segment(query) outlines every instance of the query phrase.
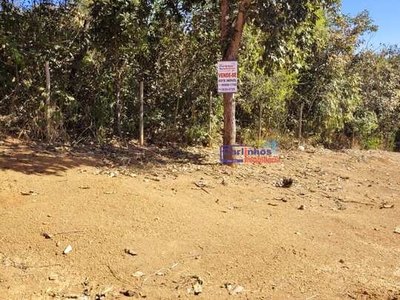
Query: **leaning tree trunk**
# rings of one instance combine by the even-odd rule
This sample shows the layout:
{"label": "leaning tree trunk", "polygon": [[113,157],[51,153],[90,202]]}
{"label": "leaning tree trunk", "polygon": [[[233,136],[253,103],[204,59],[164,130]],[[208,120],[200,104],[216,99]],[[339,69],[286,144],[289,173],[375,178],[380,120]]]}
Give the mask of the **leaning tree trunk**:
{"label": "leaning tree trunk", "polygon": [[[234,30],[230,30],[229,17],[229,0],[221,0],[220,4],[221,14],[221,45],[224,61],[236,61],[238,56],[239,49],[242,38],[245,22],[246,6],[249,4],[250,0],[241,0],[240,3],[235,25]],[[236,142],[236,131],[235,108],[234,93],[223,93],[224,117],[224,130],[223,141],[224,145],[234,145]],[[231,154],[224,154],[224,160],[232,160]]]}

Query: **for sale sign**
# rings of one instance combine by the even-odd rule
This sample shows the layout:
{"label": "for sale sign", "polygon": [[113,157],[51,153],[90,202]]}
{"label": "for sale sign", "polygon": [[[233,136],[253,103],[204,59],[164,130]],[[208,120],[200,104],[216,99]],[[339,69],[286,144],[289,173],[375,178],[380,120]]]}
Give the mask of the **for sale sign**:
{"label": "for sale sign", "polygon": [[236,93],[237,91],[237,77],[238,65],[237,61],[220,61],[222,62],[218,62],[218,92],[221,93]]}

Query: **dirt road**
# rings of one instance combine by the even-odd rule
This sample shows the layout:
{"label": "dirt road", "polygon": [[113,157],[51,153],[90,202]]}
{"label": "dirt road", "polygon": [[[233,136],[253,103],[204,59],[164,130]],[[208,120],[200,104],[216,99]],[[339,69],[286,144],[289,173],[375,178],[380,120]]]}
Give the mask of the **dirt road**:
{"label": "dirt road", "polygon": [[[218,150],[198,150],[165,152],[148,149],[121,152],[71,151],[51,151],[7,138],[0,144],[0,299],[129,299],[129,297],[145,299],[400,299],[400,234],[394,231],[400,225],[400,154],[374,151],[353,151],[335,152],[324,150],[282,152],[281,163],[264,165],[246,165],[230,168],[218,164]],[[283,177],[293,178],[293,184],[288,189],[276,186]],[[67,254],[62,254],[69,244],[73,249]]]}

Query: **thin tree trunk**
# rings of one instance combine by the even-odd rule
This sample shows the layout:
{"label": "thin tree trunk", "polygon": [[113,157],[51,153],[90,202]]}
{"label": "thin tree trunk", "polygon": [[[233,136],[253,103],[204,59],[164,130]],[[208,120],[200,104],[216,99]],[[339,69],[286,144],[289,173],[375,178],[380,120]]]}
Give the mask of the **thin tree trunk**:
{"label": "thin tree trunk", "polygon": [[209,145],[211,148],[212,144],[212,106],[213,94],[211,90],[209,98]]}
{"label": "thin tree trunk", "polygon": [[52,112],[51,101],[51,91],[50,72],[49,63],[47,60],[45,63],[46,84],[46,111],[47,131],[47,140],[50,142],[52,140],[53,136]]}
{"label": "thin tree trunk", "polygon": [[302,139],[302,131],[303,115],[304,103],[301,103],[299,115],[299,120],[298,135],[299,143],[301,143]]}
{"label": "thin tree trunk", "polygon": [[9,114],[12,115],[17,111],[17,107],[15,99],[18,97],[19,87],[20,87],[19,80],[19,75],[18,66],[19,65],[15,64],[15,76],[16,80],[15,83],[16,83],[14,91],[11,93],[10,100],[11,102],[9,108]]}
{"label": "thin tree trunk", "polygon": [[118,66],[116,66],[115,71],[114,91],[115,103],[114,118],[115,122],[114,126],[115,126],[116,133],[120,138],[121,136],[121,116],[122,108],[120,96],[121,76],[121,71]]}
{"label": "thin tree trunk", "polygon": [[143,120],[144,114],[144,84],[142,80],[140,83],[139,92],[140,108],[139,117],[140,115],[139,126],[140,135],[139,139],[139,143],[142,147],[144,144],[144,124]]}
{"label": "thin tree trunk", "polygon": [[259,117],[258,136],[258,140],[261,141],[262,137],[262,112],[263,114],[262,110],[262,106],[260,101],[259,106]]}
{"label": "thin tree trunk", "polygon": [[174,127],[176,131],[177,128],[177,123],[179,108],[179,103],[180,95],[179,93],[176,101],[176,104],[174,116]]}
{"label": "thin tree trunk", "polygon": [[178,136],[178,116],[179,110],[180,100],[182,97],[182,82],[181,69],[181,65],[180,65],[177,73],[178,81],[177,93],[177,97],[174,115],[174,126],[175,132]]}

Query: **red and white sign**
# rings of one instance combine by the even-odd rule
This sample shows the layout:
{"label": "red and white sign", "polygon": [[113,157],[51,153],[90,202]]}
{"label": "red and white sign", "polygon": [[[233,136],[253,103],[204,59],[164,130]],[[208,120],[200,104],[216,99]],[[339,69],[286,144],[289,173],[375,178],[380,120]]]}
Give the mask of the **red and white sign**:
{"label": "red and white sign", "polygon": [[237,61],[220,61],[222,62],[218,62],[218,93],[236,93],[237,91],[237,81],[238,65]]}

